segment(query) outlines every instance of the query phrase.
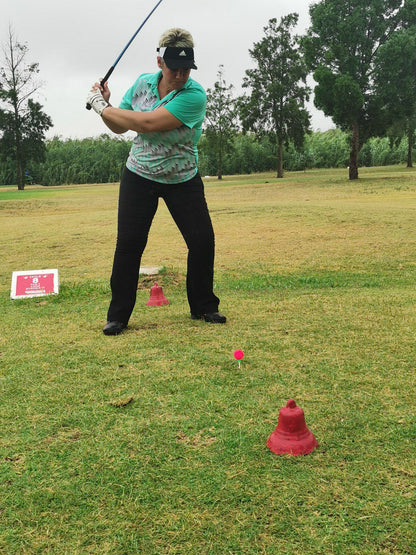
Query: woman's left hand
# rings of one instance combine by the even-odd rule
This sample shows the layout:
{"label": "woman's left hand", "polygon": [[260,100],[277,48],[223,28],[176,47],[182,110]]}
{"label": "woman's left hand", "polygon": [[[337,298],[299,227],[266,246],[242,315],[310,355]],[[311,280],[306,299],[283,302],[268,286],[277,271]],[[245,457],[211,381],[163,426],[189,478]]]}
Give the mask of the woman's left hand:
{"label": "woman's left hand", "polygon": [[87,97],[87,105],[90,105],[95,112],[101,116],[103,111],[109,104],[104,98],[101,92],[99,85],[95,84],[92,88],[90,92]]}

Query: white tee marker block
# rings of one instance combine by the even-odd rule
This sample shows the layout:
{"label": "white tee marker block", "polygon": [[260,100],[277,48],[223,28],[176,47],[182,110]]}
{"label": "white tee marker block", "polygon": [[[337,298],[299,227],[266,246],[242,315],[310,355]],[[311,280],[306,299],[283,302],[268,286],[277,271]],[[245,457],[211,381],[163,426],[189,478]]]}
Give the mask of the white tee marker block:
{"label": "white tee marker block", "polygon": [[155,266],[141,266],[139,272],[142,275],[155,275],[159,274],[159,273],[162,268],[163,267]]}
{"label": "white tee marker block", "polygon": [[45,270],[17,271],[12,273],[11,292],[11,299],[18,299],[45,296],[52,294],[58,294],[59,288],[58,269],[47,269]]}

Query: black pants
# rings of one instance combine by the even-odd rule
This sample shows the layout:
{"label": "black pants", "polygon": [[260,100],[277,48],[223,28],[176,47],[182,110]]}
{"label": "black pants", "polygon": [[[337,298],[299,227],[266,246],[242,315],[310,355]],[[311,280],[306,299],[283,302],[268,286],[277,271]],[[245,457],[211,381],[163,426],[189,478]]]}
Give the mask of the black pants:
{"label": "black pants", "polygon": [[133,173],[125,168],[120,185],[118,216],[118,234],[111,279],[112,298],[107,317],[107,321],[119,321],[127,324],[135,304],[141,258],[147,242],[149,230],[158,205],[159,197],[163,198],[188,247],[187,274],[187,294],[191,313],[197,315],[218,311],[219,299],[213,294],[213,274],[215,243],[213,229],[204,194],[204,186],[199,175],[184,183],[165,185],[148,180]]}

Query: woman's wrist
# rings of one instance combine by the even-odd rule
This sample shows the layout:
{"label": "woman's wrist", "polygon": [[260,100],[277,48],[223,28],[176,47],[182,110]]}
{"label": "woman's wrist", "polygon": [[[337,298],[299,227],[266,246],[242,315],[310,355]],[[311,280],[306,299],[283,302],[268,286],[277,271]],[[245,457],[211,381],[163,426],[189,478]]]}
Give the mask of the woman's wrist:
{"label": "woman's wrist", "polygon": [[109,104],[102,110],[101,117],[103,117],[104,112],[109,110],[107,109],[109,108],[113,108],[111,104],[107,103]]}

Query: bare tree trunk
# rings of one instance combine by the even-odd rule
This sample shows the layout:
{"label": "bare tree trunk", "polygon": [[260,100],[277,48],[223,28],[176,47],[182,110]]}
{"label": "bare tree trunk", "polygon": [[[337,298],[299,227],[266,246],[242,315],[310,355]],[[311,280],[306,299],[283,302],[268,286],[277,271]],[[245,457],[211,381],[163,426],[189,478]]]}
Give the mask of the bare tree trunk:
{"label": "bare tree trunk", "polygon": [[222,139],[221,135],[219,140],[218,159],[218,180],[222,180],[223,172],[223,146]]}
{"label": "bare tree trunk", "polygon": [[17,180],[18,190],[24,190],[25,186],[23,171],[21,163],[19,159],[17,159],[16,164]]}
{"label": "bare tree trunk", "polygon": [[277,178],[283,178],[283,142],[279,137],[278,141],[277,156]]}
{"label": "bare tree trunk", "polygon": [[413,167],[412,160],[412,151],[414,139],[414,129],[410,129],[408,133],[408,144],[407,161],[407,165],[408,169]]}
{"label": "bare tree trunk", "polygon": [[358,179],[358,165],[359,143],[359,128],[358,123],[354,123],[352,127],[352,134],[350,155],[349,166],[349,179],[354,180]]}
{"label": "bare tree trunk", "polygon": [[10,28],[9,30],[9,58],[10,62],[9,64],[11,76],[13,93],[12,97],[13,113],[14,139],[15,145],[16,169],[17,182],[18,190],[24,190],[25,184],[23,176],[22,159],[21,134],[20,124],[19,101],[18,95],[19,81],[22,77],[19,73],[19,66],[21,59],[19,61],[19,56],[15,60],[16,52],[15,46],[13,43],[13,38]]}
{"label": "bare tree trunk", "polygon": [[16,166],[16,170],[18,190],[24,190],[25,184],[22,163],[21,133],[19,126],[19,116],[17,108],[17,104],[15,107],[15,146]]}
{"label": "bare tree trunk", "polygon": [[24,174],[22,164],[23,161],[22,158],[21,139],[20,130],[16,124],[15,140],[16,146],[16,170],[18,190],[24,190],[25,186]]}

